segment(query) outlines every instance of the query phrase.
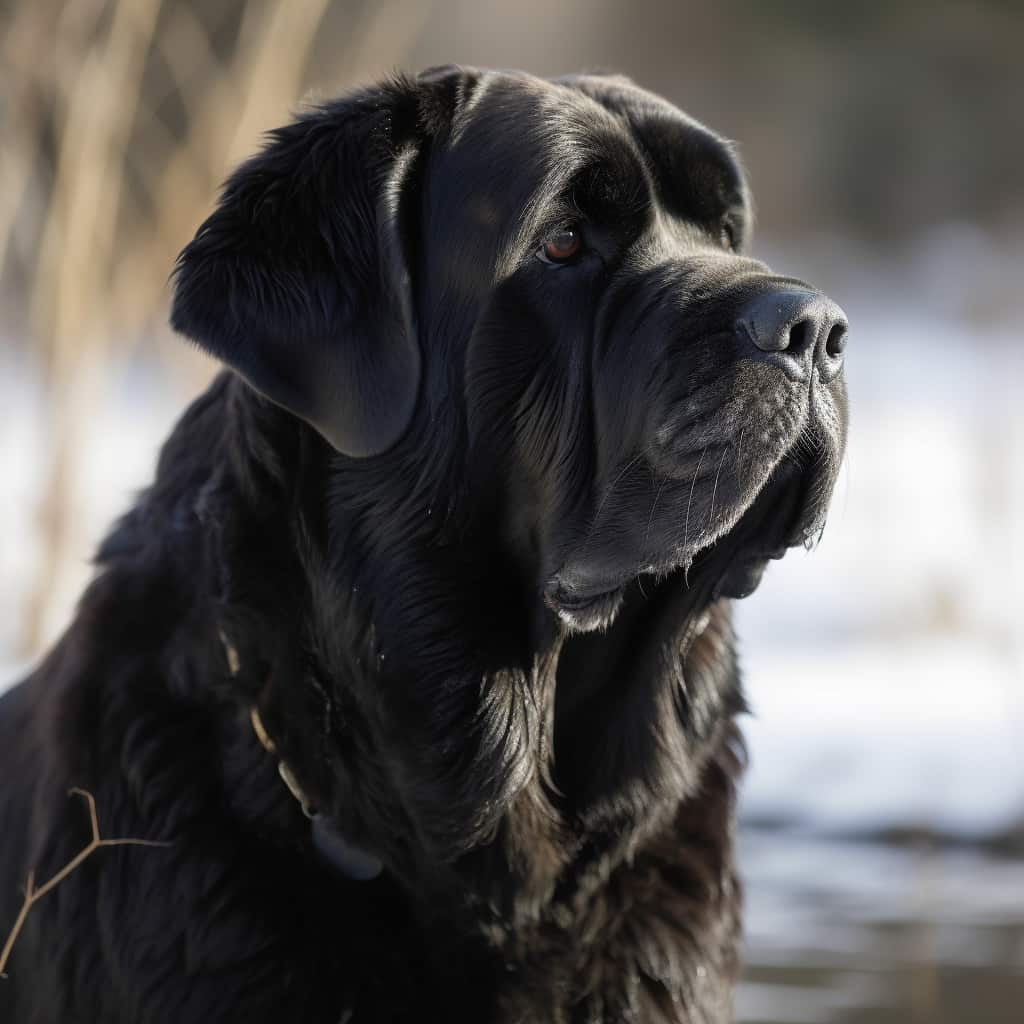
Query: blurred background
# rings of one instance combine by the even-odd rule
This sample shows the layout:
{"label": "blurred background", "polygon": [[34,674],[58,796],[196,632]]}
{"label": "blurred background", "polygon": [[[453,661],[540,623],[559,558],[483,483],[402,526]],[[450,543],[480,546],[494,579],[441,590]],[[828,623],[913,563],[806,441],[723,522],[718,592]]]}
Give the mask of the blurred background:
{"label": "blurred background", "polygon": [[754,254],[825,289],[847,309],[853,327],[847,369],[852,401],[851,447],[829,525],[816,552],[793,551],[738,610],[753,717],[746,722],[752,761],[742,805],[741,864],[748,888],[747,968],[737,1003],[741,1022],[1018,1022],[1024,1019],[1024,347],[1024,4],[1009,0],[832,3],[809,0],[558,0],[435,0],[7,0],[0,11],[0,684],[9,686],[66,624],[102,531],[150,478],[157,445],[215,368],[167,330],[168,278],[175,256],[206,213],[227,170],[309,95],[329,95],[392,71],[450,62],[524,69],[546,75],[593,68],[621,70],[738,142],[759,205]]}

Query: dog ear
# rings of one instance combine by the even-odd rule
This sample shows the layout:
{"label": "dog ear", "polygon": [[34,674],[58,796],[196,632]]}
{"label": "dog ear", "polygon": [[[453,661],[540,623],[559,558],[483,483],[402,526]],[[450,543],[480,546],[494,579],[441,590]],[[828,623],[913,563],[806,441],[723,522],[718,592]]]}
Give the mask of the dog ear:
{"label": "dog ear", "polygon": [[403,78],[315,108],[269,136],[266,148],[235,171],[224,187],[219,204],[177,259],[171,325],[241,374],[256,390],[309,423],[340,453],[361,457],[382,453],[397,442],[412,420],[421,378],[421,356],[417,338],[409,269],[415,232],[411,230],[419,155],[428,132],[421,111],[423,86]]}

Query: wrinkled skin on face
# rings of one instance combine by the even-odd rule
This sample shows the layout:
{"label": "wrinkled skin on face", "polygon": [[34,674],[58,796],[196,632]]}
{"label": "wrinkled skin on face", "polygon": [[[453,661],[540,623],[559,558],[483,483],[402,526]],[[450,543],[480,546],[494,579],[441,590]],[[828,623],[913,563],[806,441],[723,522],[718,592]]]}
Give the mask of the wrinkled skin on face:
{"label": "wrinkled skin on face", "polygon": [[[713,545],[719,549],[699,571],[716,574],[714,593],[745,596],[768,559],[812,538],[822,525],[843,448],[846,425],[845,389],[841,373],[822,374],[816,366],[801,380],[769,362],[734,322],[753,297],[787,286],[808,287],[742,255],[750,214],[743,177],[728,145],[671,106],[624,81],[582,78],[544,87],[512,78],[481,86],[473,119],[450,150],[437,156],[431,193],[438,209],[460,208],[426,265],[424,296],[465,291],[478,297],[468,317],[465,388],[473,461],[494,471],[485,486],[501,492],[504,537],[533,597],[540,595],[572,631],[611,626],[627,585],[636,579],[649,595],[672,573],[686,587],[684,570]],[[542,242],[566,222],[578,226],[584,246],[572,263],[552,266],[535,257]],[[506,178],[488,181],[486,169],[514,165],[528,170],[511,188]],[[453,194],[467,175],[492,186],[457,203]],[[535,130],[503,131],[503,118]],[[736,530],[745,513],[758,523]],[[466,236],[478,238],[476,249],[460,244]]]}

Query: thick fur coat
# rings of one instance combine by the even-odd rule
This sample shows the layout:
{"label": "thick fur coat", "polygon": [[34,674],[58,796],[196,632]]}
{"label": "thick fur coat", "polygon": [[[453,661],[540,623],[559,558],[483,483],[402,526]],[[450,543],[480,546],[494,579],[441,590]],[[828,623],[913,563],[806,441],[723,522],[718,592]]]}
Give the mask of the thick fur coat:
{"label": "thick fur coat", "polygon": [[[179,421],[161,452],[154,483],[109,534],[71,627],[30,677],[0,700],[0,934],[16,917],[26,876],[47,879],[89,841],[89,816],[70,786],[95,794],[101,833],[169,844],[101,848],[31,910],[0,985],[0,1019],[18,1024],[175,1022],[720,1022],[730,1020],[741,912],[732,848],[735,788],[743,757],[734,718],[743,708],[729,604],[754,589],[768,560],[814,537],[822,524],[845,437],[842,312],[818,292],[743,255],[750,220],[746,184],[729,145],[667,103],[620,78],[580,77],[550,83],[524,75],[443,68],[369,88],[304,114],[237,171],[177,265],[172,323],[228,366]],[[382,870],[354,878],[351,851]]]}

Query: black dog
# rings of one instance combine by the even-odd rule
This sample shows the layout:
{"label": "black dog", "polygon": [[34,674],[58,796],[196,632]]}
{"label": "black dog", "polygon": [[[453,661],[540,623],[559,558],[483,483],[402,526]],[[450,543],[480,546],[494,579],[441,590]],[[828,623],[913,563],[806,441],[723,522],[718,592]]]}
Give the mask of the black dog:
{"label": "black dog", "polygon": [[732,862],[734,784],[742,758],[733,718],[742,707],[727,600],[753,590],[767,561],[820,530],[845,441],[844,314],[823,295],[742,255],[750,217],[745,182],[727,143],[662,100],[616,77],[545,80],[447,67],[370,88],[301,116],[237,172],[178,264],[172,323],[230,367],[187,412],[162,450],[155,483],[101,546],[97,577],[65,637],[34,674],[0,703],[3,856],[0,937],[15,920],[29,871],[40,885],[89,842],[87,808],[69,786],[95,794],[101,834],[170,844],[101,847],[30,910],[0,986],[0,1020],[16,1022],[468,1022],[727,1021],[736,969],[740,898]]}

